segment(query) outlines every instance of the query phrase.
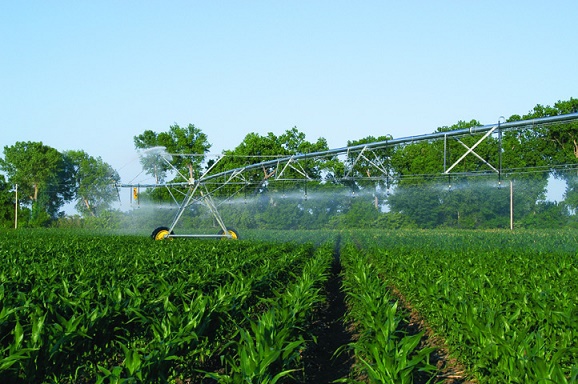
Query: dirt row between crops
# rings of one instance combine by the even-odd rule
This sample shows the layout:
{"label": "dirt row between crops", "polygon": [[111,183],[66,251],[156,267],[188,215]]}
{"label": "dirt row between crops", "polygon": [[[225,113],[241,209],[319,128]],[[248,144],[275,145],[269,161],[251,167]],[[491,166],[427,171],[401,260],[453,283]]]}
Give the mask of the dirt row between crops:
{"label": "dirt row between crops", "polygon": [[334,260],[331,269],[331,273],[325,288],[326,292],[326,301],[320,311],[316,313],[315,320],[310,331],[316,338],[316,343],[312,343],[303,354],[304,374],[307,383],[330,383],[341,378],[348,377],[353,368],[354,360],[352,353],[347,348],[336,354],[339,348],[348,344],[354,340],[354,336],[344,322],[344,317],[347,311],[344,293],[341,289],[341,266],[339,258],[339,241],[337,241],[334,253]]}
{"label": "dirt row between crops", "polygon": [[[325,288],[326,292],[326,302],[316,315],[310,331],[316,339],[303,353],[305,383],[330,383],[338,379],[354,377],[356,381],[365,382],[364,378],[355,374],[355,358],[350,350],[343,347],[357,339],[357,333],[354,324],[348,324],[344,321],[347,310],[345,294],[342,290],[342,282],[340,256],[340,242],[338,238],[334,253],[334,260],[329,278]],[[459,361],[450,357],[443,339],[436,335],[419,314],[395,287],[390,287],[391,291],[399,301],[400,306],[409,313],[409,322],[404,330],[409,336],[425,330],[425,335],[419,348],[435,347],[436,351],[430,356],[430,362],[438,368],[439,372],[432,382],[429,377],[417,375],[414,379],[414,383],[419,384],[430,382],[435,383],[458,384],[472,384],[476,382],[469,379],[463,366]]]}

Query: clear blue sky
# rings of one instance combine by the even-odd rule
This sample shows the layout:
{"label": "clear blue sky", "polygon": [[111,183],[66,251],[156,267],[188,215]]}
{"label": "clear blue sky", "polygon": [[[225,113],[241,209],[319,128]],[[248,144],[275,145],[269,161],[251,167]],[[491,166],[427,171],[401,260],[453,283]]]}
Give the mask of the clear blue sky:
{"label": "clear blue sky", "polygon": [[81,149],[110,163],[127,183],[135,176],[135,168],[127,165],[136,157],[132,138],[147,129],[162,132],[174,123],[185,126],[191,122],[207,134],[215,152],[236,147],[249,132],[280,134],[295,125],[312,141],[323,135],[332,148],[346,146],[347,140],[390,134],[395,138],[432,132],[439,126],[451,125],[460,120],[478,119],[483,125],[496,122],[502,116],[527,113],[537,104],[549,105],[578,96],[577,54],[578,29],[576,25],[578,1],[280,1],[1,1],[0,12],[0,150],[19,141],[40,141],[59,150]]}

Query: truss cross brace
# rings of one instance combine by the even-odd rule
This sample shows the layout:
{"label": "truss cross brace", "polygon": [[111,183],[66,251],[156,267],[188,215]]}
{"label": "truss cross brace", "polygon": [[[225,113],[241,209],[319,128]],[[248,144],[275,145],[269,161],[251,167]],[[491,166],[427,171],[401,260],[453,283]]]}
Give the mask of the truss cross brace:
{"label": "truss cross brace", "polygon": [[[446,170],[445,170],[444,174],[449,174],[453,168],[459,164],[468,154],[473,153],[475,154],[474,149],[488,137],[500,126],[495,126],[484,134],[484,136],[479,140],[470,148],[451,166]],[[463,145],[467,147],[466,145],[462,143],[462,145]],[[476,156],[480,157],[476,154]]]}
{"label": "truss cross brace", "polygon": [[[350,168],[344,178],[349,178],[355,167],[360,160],[363,159],[378,170],[385,176],[389,176],[388,171],[385,167],[383,163],[375,153],[374,151],[366,146],[360,152],[353,162]],[[371,152],[375,159],[375,161],[366,156],[364,152]]]}
{"label": "truss cross brace", "polygon": [[189,186],[189,189],[180,206],[178,211],[177,212],[169,229],[169,233],[171,233],[180,219],[184,212],[186,208],[190,203],[192,201],[193,197],[199,186],[198,182]]}
{"label": "truss cross brace", "polygon": [[[351,165],[350,169],[348,171],[345,175],[345,179],[346,178],[350,177],[351,173],[352,173],[355,166],[362,157],[364,157],[363,153],[369,148],[366,146],[365,145]],[[348,153],[349,155],[349,150]]]}
{"label": "truss cross brace", "polygon": [[[230,237],[230,235],[227,235],[227,229],[219,213],[217,208],[211,195],[208,191],[203,192],[202,188],[200,190],[201,184],[197,182],[189,186],[189,189],[183,201],[178,210],[169,229],[169,233],[172,233],[175,227],[182,216],[186,209],[191,203],[196,192],[198,191],[200,196],[198,200],[202,200],[213,216],[225,235],[225,236]],[[205,189],[206,187],[204,184],[203,186]]]}
{"label": "truss cross brace", "polygon": [[[308,180],[312,179],[307,173],[301,164],[296,160],[295,160],[294,156],[291,156],[285,165],[282,169],[281,172],[277,173],[275,180],[282,180],[282,177],[284,173],[287,168],[291,168],[292,169]],[[298,167],[299,165],[299,169],[295,166],[293,165],[294,162]],[[280,165],[281,164],[278,164],[278,169]]]}
{"label": "truss cross brace", "polygon": [[[480,160],[494,171],[497,173],[499,173],[498,169],[497,169],[479,155],[474,151],[472,151],[472,154],[478,158]],[[460,140],[456,138],[456,142],[457,141],[463,146],[467,149],[470,149],[467,145]]]}

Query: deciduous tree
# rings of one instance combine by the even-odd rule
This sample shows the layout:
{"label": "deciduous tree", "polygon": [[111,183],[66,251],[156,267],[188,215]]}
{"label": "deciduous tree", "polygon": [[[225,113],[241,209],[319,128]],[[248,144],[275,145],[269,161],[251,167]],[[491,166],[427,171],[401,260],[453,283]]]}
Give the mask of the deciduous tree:
{"label": "deciduous tree", "polygon": [[12,186],[6,182],[4,175],[0,175],[0,227],[12,227],[14,224],[15,200],[15,194],[12,190]]}
{"label": "deciduous tree", "polygon": [[[159,147],[164,147],[171,157],[171,163],[178,171],[183,176],[189,180],[200,176],[206,155],[211,147],[206,134],[192,124],[190,124],[186,127],[181,127],[176,123],[170,127],[169,131],[157,133],[148,129],[143,133],[134,137],[135,148],[143,150]],[[167,173],[172,168],[161,158],[167,154],[157,151],[147,156],[143,156],[141,162],[145,171],[149,174],[154,176],[157,181],[163,181]]]}
{"label": "deciduous tree", "polygon": [[111,204],[117,199],[118,193],[114,185],[120,180],[118,173],[108,164],[103,161],[100,157],[95,158],[81,150],[79,151],[66,151],[64,155],[67,162],[72,168],[72,174],[74,182],[74,188],[77,211],[85,215],[97,216],[97,213],[110,208]]}
{"label": "deciduous tree", "polygon": [[17,142],[14,146],[4,146],[4,159],[0,159],[0,168],[7,174],[10,184],[18,184],[22,196],[21,200],[23,204],[32,206],[32,213],[31,224],[36,225],[42,225],[47,223],[58,216],[60,208],[73,197],[73,189],[71,184],[70,171],[67,167],[63,156],[59,151],[40,142]]}

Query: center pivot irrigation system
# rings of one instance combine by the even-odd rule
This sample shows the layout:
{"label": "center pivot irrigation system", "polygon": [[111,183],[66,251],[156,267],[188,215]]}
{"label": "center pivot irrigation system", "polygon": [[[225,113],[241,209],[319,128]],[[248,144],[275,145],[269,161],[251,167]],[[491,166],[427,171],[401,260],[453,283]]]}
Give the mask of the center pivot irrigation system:
{"label": "center pivot irrigation system", "polygon": [[[262,183],[273,181],[296,181],[294,175],[298,175],[301,181],[310,181],[315,180],[304,168],[302,162],[314,159],[333,158],[340,155],[345,155],[354,159],[341,180],[352,180],[352,173],[356,164],[361,161],[377,170],[378,178],[387,180],[391,177],[386,166],[375,151],[393,146],[444,139],[444,175],[450,175],[453,169],[467,156],[471,154],[484,163],[501,178],[501,140],[503,131],[510,130],[530,129],[578,120],[578,113],[511,122],[506,122],[455,130],[394,139],[304,154],[274,157],[273,159],[219,172],[214,171],[216,166],[226,155],[220,157],[197,179],[185,176],[170,163],[171,156],[160,156],[185,181],[160,184],[117,184],[117,187],[140,188],[149,188],[166,187],[178,208],[170,225],[156,228],[152,233],[151,237],[156,240],[175,238],[210,238],[239,239],[238,231],[227,226],[219,213],[213,196],[225,186],[234,184],[248,186],[250,183],[247,177],[249,171],[259,169],[264,171]],[[207,207],[220,228],[219,234],[175,234],[174,229],[189,206],[200,203]],[[500,161],[495,167],[475,152],[476,147],[493,134],[498,134]],[[465,149],[463,155],[451,165],[447,164],[447,138],[456,139]],[[472,135],[483,135],[470,147],[458,138]],[[293,176],[285,176],[291,168]],[[176,196],[181,195],[180,201]]]}

